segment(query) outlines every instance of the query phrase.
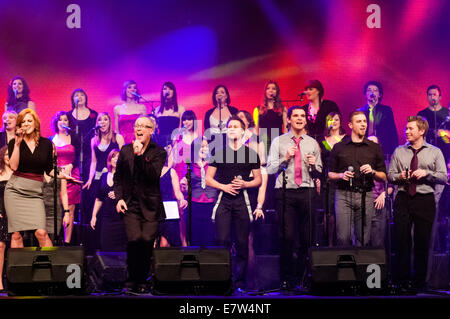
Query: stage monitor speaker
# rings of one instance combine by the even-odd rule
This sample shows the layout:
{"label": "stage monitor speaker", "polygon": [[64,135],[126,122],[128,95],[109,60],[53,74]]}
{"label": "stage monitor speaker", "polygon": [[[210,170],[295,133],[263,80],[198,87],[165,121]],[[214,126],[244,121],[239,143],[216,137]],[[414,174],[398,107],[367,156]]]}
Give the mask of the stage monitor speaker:
{"label": "stage monitor speaker", "polygon": [[207,247],[203,248],[195,247],[190,247],[174,248],[170,247],[168,248],[159,248],[154,250],[153,261],[153,283],[152,290],[153,294],[196,295],[230,295],[232,292],[232,280],[230,260],[230,249],[222,247]]}
{"label": "stage monitor speaker", "polygon": [[88,265],[89,271],[89,279],[93,286],[93,291],[102,292],[112,292],[122,288],[127,278],[127,266],[126,259],[127,257],[126,252],[103,252],[97,251]]}
{"label": "stage monitor speaker", "polygon": [[6,275],[7,277],[7,286],[8,294],[13,296],[18,295],[79,295],[84,294],[85,282],[85,263],[84,248],[79,247],[42,247],[12,248],[8,250]]}
{"label": "stage monitor speaker", "polygon": [[374,248],[365,248],[350,247],[348,248],[312,248],[310,252],[311,286],[311,291],[320,294],[352,294],[356,293],[369,294],[381,294],[387,289],[387,277],[386,254],[384,249]]}

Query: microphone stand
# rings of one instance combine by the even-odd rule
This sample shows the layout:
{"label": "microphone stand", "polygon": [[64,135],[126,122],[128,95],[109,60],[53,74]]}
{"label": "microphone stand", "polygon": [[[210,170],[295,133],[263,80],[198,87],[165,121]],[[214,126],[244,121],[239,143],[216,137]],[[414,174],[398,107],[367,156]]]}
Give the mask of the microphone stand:
{"label": "microphone stand", "polygon": [[[84,137],[82,133],[80,136],[79,121],[79,110],[78,101],[76,101],[76,104],[75,133],[80,142],[79,168],[80,176],[80,180],[84,182],[83,169],[83,161],[84,153],[83,155],[84,141]],[[78,223],[79,227],[82,227],[83,227],[81,215],[81,204],[82,203],[78,204]],[[79,233],[80,246],[83,246],[84,238],[85,233],[81,228],[77,229],[79,230],[78,235]],[[75,226],[75,221],[74,224]]]}
{"label": "microphone stand", "polygon": [[364,247],[365,245],[364,231],[365,227],[366,215],[366,201],[365,203],[366,195],[366,179],[365,174],[362,174],[362,183],[361,202],[361,246]]}
{"label": "microphone stand", "polygon": [[386,252],[387,258],[387,263],[388,267],[387,268],[388,288],[390,289],[394,287],[393,282],[392,259],[392,238],[391,225],[393,225],[393,208],[391,196],[388,193],[388,183],[386,180],[384,184],[385,198],[385,207],[386,217],[385,215],[387,231],[386,237],[387,243],[385,243]]}
{"label": "microphone stand", "polygon": [[[141,101],[144,103],[151,104],[151,113],[149,114],[154,115],[154,103],[160,103],[160,101],[154,100],[148,100],[143,97],[139,95],[138,98],[143,100]],[[139,103],[139,100],[138,101]]]}
{"label": "microphone stand", "polygon": [[187,245],[189,246],[191,245],[192,225],[192,194],[191,173],[191,163],[190,159],[186,159],[187,168],[187,172],[186,176],[188,188],[188,222]]}
{"label": "microphone stand", "polygon": [[59,241],[58,229],[57,225],[58,215],[57,192],[57,177],[58,173],[57,156],[56,150],[54,151],[53,160],[53,211],[53,215],[54,223],[53,227],[54,235],[54,243],[56,246]]}

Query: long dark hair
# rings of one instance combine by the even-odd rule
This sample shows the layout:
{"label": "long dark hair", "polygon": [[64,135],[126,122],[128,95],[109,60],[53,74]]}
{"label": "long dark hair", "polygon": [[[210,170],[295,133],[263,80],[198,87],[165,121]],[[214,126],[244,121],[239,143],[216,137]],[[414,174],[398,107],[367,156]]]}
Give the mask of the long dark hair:
{"label": "long dark hair", "polygon": [[264,92],[263,105],[262,105],[258,107],[260,112],[260,114],[264,114],[268,109],[268,99],[266,93],[267,88],[270,84],[274,84],[276,89],[276,94],[274,100],[274,108],[273,106],[274,111],[278,113],[282,113],[284,107],[281,102],[280,91],[279,85],[275,81],[271,80],[269,80],[266,84],[264,88]]}
{"label": "long dark hair", "polygon": [[194,121],[193,130],[195,131],[197,128],[197,118],[194,112],[195,111],[190,110],[186,110],[182,115],[181,119],[181,123],[186,120],[190,120]]}
{"label": "long dark hair", "polygon": [[[7,90],[8,97],[7,98],[8,107],[14,106],[19,100],[24,102],[26,103],[31,100],[30,99],[30,90],[28,85],[24,78],[20,76],[16,76],[12,78],[12,79],[9,83]],[[23,85],[22,97],[21,97],[17,100],[12,87],[15,80],[21,80],[21,81]]]}
{"label": "long dark hair", "polygon": [[230,107],[231,100],[229,92],[226,86],[221,84],[215,87],[212,94],[212,101],[214,106],[217,107],[217,101],[215,97],[217,90],[222,87],[225,91],[227,95],[226,102],[228,107],[229,105]]}
{"label": "long dark hair", "polygon": [[[176,89],[175,85],[171,82],[165,82],[162,87],[160,97],[161,101],[161,105],[158,110],[158,114],[159,113],[163,114],[164,110],[174,109],[174,112],[178,112],[177,92]],[[167,103],[167,101],[165,97],[164,96],[163,90],[165,86],[172,90],[173,90],[173,95],[171,101],[171,103]]]}

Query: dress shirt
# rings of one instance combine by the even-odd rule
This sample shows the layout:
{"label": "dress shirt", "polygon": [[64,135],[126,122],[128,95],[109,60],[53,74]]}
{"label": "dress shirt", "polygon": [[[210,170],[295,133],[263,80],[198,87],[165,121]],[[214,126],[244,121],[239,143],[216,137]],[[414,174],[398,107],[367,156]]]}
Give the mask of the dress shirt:
{"label": "dress shirt", "polygon": [[[322,172],[322,164],[319,146],[315,139],[305,134],[299,136],[302,138],[299,144],[301,152],[302,162],[302,183],[300,186],[295,183],[295,171],[294,158],[292,158],[288,161],[284,160],[288,149],[296,145],[293,139],[294,136],[291,130],[289,132],[278,137],[273,140],[270,149],[267,167],[266,167],[268,174],[273,174],[278,173],[281,167],[286,166],[286,171],[287,181],[286,188],[291,189],[296,189],[300,187],[313,187],[315,186],[309,172],[309,165],[307,165],[307,155],[310,154],[314,155],[316,159],[315,169],[318,173]],[[282,173],[278,174],[275,188],[282,188]]]}

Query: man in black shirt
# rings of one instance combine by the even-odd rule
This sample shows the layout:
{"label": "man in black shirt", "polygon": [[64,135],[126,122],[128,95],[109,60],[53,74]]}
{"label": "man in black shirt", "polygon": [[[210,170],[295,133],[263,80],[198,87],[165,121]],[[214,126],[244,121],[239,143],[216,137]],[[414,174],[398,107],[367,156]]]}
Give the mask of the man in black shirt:
{"label": "man in black shirt", "polygon": [[[246,189],[249,188],[259,187],[261,183],[260,160],[256,152],[243,144],[243,136],[245,129],[245,125],[241,119],[236,116],[232,116],[227,123],[227,143],[225,149],[216,151],[210,162],[206,175],[206,185],[220,190],[219,195],[214,207],[212,218],[216,224],[216,237],[219,245],[224,246],[231,247],[231,233],[233,228],[235,237],[236,259],[236,271],[234,275],[234,282],[238,292],[243,292],[245,288],[245,282],[248,257],[248,242],[250,227],[250,222],[254,220],[248,194]],[[255,210],[255,218],[264,217],[262,210]],[[252,173],[253,178],[249,177]]]}
{"label": "man in black shirt", "polygon": [[[422,117],[427,121],[429,125],[429,129],[426,136],[426,142],[440,148],[444,155],[445,160],[447,161],[450,154],[446,154],[449,152],[446,149],[448,146],[440,136],[439,133],[439,129],[445,129],[445,125],[449,122],[447,118],[449,115],[449,109],[441,105],[441,90],[439,86],[435,85],[432,85],[427,88],[427,98],[429,105],[428,107],[420,111],[417,115]],[[447,122],[443,122],[447,120]]]}
{"label": "man in black shirt", "polygon": [[135,133],[135,141],[122,147],[120,152],[114,177],[114,188],[115,196],[118,201],[116,208],[118,213],[123,213],[128,243],[127,248],[128,283],[133,291],[146,292],[146,280],[149,273],[152,250],[158,227],[159,221],[165,218],[160,191],[160,177],[167,155],[166,151],[160,148],[151,138],[154,128],[154,124],[148,117],[141,117],[136,120],[134,127]]}
{"label": "man in black shirt", "polygon": [[[351,136],[336,144],[333,149],[330,156],[330,167],[328,175],[331,180],[336,180],[338,188],[336,192],[336,224],[337,242],[338,246],[348,246],[352,245],[352,232],[354,232],[357,246],[365,245],[369,242],[370,236],[371,221],[374,214],[374,200],[372,190],[374,186],[373,180],[382,181],[386,181],[386,170],[383,153],[379,145],[365,138],[367,126],[367,119],[363,112],[359,111],[355,111],[351,113],[349,126],[352,131]],[[361,225],[364,225],[364,232],[361,231]],[[365,214],[363,215],[364,205],[365,207]]]}

